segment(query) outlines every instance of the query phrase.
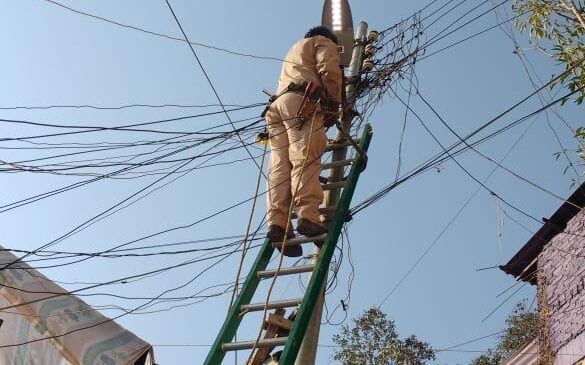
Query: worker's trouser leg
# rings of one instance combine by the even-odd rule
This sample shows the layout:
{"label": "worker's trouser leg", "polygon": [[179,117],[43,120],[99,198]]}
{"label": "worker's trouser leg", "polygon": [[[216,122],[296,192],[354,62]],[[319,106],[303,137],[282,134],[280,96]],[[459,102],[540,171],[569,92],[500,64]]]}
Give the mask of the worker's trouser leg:
{"label": "worker's trouser leg", "polygon": [[271,147],[267,201],[268,223],[285,227],[291,199],[296,190],[295,204],[298,216],[316,223],[320,222],[318,208],[323,199],[323,193],[319,180],[321,168],[320,158],[325,148],[327,139],[323,126],[322,118],[318,113],[313,121],[307,120],[302,123],[295,118],[302,99],[301,95],[288,93],[277,99],[271,106],[266,115]]}

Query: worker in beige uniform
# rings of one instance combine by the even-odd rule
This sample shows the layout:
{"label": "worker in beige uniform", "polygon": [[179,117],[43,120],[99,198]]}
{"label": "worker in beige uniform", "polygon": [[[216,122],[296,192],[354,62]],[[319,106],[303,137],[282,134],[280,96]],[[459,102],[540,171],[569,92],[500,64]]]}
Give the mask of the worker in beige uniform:
{"label": "worker in beige uniform", "polygon": [[[286,235],[289,239],[294,237],[293,228],[287,223],[289,208],[293,195],[298,219],[297,232],[310,238],[327,232],[327,227],[320,221],[319,206],[323,199],[323,193],[319,178],[321,170],[321,158],[327,143],[325,127],[335,123],[338,114],[341,97],[342,74],[336,36],[326,27],[319,26],[309,30],[303,39],[294,44],[287,54],[283,63],[277,91],[265,113],[271,148],[268,178],[267,211],[268,228],[267,237],[271,242],[281,242]],[[306,100],[306,89],[310,82],[312,86],[318,85],[321,91],[320,104],[310,117],[300,115],[299,111]],[[302,255],[302,248],[298,245],[285,247],[285,256],[297,257]],[[291,228],[285,232],[287,226]]]}

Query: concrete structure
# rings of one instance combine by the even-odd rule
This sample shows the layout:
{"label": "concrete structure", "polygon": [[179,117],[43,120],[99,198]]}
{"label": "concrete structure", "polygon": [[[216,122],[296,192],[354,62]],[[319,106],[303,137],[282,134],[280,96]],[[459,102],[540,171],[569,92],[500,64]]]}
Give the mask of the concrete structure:
{"label": "concrete structure", "polygon": [[[502,270],[518,279],[538,285],[540,299],[539,314],[546,329],[540,336],[541,347],[544,340],[552,356],[554,365],[570,365],[577,364],[585,358],[585,212],[581,207],[585,206],[585,184],[583,184],[575,192],[549,219],[544,219],[545,223],[505,266],[501,266]],[[521,362],[506,363],[509,364],[520,364]]]}

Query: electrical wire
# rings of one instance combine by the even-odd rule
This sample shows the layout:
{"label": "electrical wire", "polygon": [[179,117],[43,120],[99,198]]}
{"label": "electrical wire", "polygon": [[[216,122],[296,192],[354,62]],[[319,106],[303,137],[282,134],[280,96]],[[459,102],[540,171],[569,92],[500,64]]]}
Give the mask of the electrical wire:
{"label": "electrical wire", "polygon": [[209,75],[205,69],[195,50],[182,26],[173,9],[169,1],[170,0],[165,0],[165,1],[183,36],[188,45],[190,50],[209,85],[211,88],[227,119],[231,125],[238,138],[244,147],[249,156],[253,162],[263,175],[267,179],[262,170],[256,161],[248,148],[238,132],[238,130],[234,124],[220,96]]}
{"label": "electrical wire", "polygon": [[[354,215],[382,198],[399,185],[425,171],[439,163],[449,158],[444,151],[436,155],[412,170],[396,182],[389,185],[380,190],[369,198],[353,207],[350,211],[351,215]],[[475,146],[488,140],[501,133],[506,131],[551,107],[561,102],[567,98],[579,92],[582,88],[570,92],[552,101],[538,109],[519,118],[482,138],[481,138],[469,144]],[[489,120],[468,134],[464,138],[465,142],[521,105],[535,95],[541,90],[547,87],[571,70],[577,66],[573,66],[572,68],[552,78],[550,82],[544,85],[502,112]],[[447,148],[451,155],[456,156],[467,149],[464,147],[451,152],[463,143],[456,142]]]}
{"label": "electrical wire", "polygon": [[[17,110],[21,109],[26,110],[36,110],[59,109],[84,109],[107,110],[119,110],[135,108],[150,108],[154,109],[171,108],[183,108],[187,109],[192,108],[206,108],[219,106],[219,104],[156,104],[136,103],[138,104],[133,104],[113,106],[94,105],[90,104],[68,105],[57,105],[29,106],[31,105],[25,106],[22,105],[18,106],[0,106],[0,110]],[[241,104],[225,104],[226,107],[245,107]]]}
{"label": "electrical wire", "polygon": [[[393,285],[379,305],[379,308],[392,297],[392,296],[405,281],[438,242],[446,232],[453,224],[480,191],[483,187],[479,186],[477,188],[464,203],[461,207],[442,229],[439,233],[431,242],[417,259],[401,277],[396,284]],[[500,164],[503,163],[513,150],[524,137],[535,122],[534,120],[520,135],[500,160]],[[484,180],[487,182],[497,170],[497,165],[489,173]]]}
{"label": "electrical wire", "polygon": [[245,57],[262,60],[266,60],[283,62],[284,60],[276,57],[266,56],[262,56],[235,51],[199,42],[194,42],[180,38],[134,26],[121,23],[110,19],[85,12],[65,5],[53,0],[42,0],[48,3],[55,5],[61,8],[77,14],[85,16],[111,24],[123,28],[133,30],[154,36],[164,38],[175,41],[186,42],[191,46],[196,46],[237,56]]}

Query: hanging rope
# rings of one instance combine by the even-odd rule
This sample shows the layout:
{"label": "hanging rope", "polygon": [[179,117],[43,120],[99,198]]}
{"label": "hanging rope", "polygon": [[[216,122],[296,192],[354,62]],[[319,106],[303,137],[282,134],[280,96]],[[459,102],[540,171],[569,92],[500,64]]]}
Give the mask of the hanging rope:
{"label": "hanging rope", "polygon": [[265,142],[263,150],[260,167],[258,176],[251,210],[246,230],[245,236],[243,242],[243,248],[242,253],[239,264],[232,294],[229,305],[228,310],[232,307],[234,301],[237,295],[239,283],[239,279],[240,279],[244,261],[249,247],[250,242],[248,242],[249,235],[255,211],[261,181],[265,158],[266,153],[267,149],[267,143]]}
{"label": "hanging rope", "polygon": [[299,181],[292,196],[291,202],[289,206],[288,215],[283,242],[281,243],[279,259],[278,265],[269,287],[266,299],[264,305],[264,307],[260,329],[254,344],[245,364],[249,364],[253,356],[262,335],[264,320],[267,314],[269,301],[277,278],[280,273],[284,259],[284,252],[288,238],[288,233],[292,230],[291,223],[292,211],[295,203],[295,199],[301,185],[304,171],[308,159],[314,126],[315,116],[317,111],[316,109],[311,118],[311,124],[309,129],[308,142],[309,140],[299,176]]}

